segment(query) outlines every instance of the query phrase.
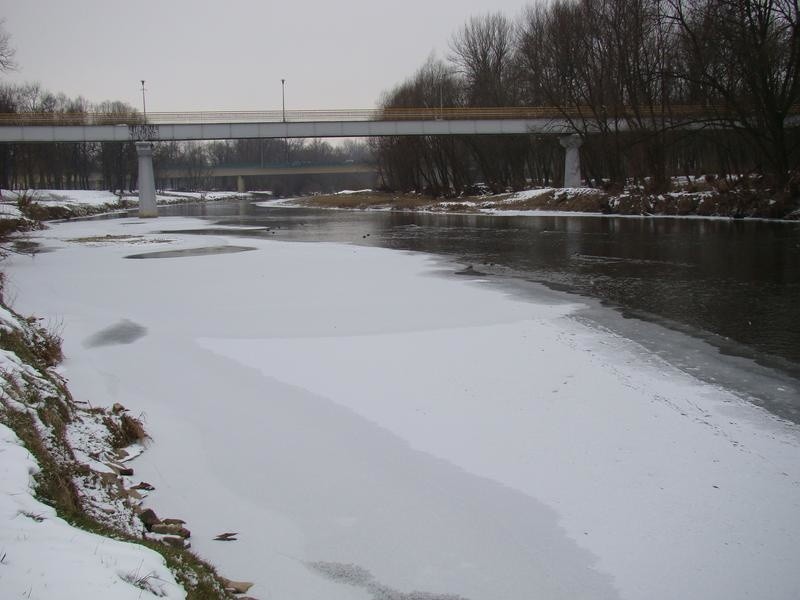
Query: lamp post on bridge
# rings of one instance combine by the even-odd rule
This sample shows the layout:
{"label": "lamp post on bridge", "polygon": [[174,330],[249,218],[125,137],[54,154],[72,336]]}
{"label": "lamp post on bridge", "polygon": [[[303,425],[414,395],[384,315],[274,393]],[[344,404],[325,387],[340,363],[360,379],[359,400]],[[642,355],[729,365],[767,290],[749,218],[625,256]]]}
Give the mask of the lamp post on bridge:
{"label": "lamp post on bridge", "polygon": [[285,110],[285,79],[281,78],[282,90],[282,120],[285,124],[286,121]]}
{"label": "lamp post on bridge", "polygon": [[146,89],[145,86],[145,80],[140,80],[141,82],[142,101],[143,103],[143,112],[144,122],[146,123],[147,119],[146,108],[146,100],[145,93]]}
{"label": "lamp post on bridge", "polygon": [[[282,119],[283,123],[286,123],[285,106],[285,79],[283,78],[281,79],[282,89]],[[287,166],[289,162],[289,153],[288,138],[284,137],[285,149],[285,159]]]}

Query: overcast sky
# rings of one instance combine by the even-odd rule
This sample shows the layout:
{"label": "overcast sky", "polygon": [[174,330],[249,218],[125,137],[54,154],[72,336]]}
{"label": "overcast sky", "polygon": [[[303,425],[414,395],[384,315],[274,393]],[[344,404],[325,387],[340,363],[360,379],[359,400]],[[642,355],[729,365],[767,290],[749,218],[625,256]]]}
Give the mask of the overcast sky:
{"label": "overcast sky", "polygon": [[285,78],[287,109],[366,108],[374,106],[381,93],[411,75],[432,52],[445,56],[451,34],[471,16],[499,10],[515,18],[531,0],[287,0],[280,2],[269,0],[125,0],[7,0],[1,14],[15,50],[19,70],[2,78],[16,82],[36,81],[51,91],[83,96],[92,101],[119,100],[141,107],[140,79],[146,79],[148,111],[280,109],[281,102],[281,78]]}

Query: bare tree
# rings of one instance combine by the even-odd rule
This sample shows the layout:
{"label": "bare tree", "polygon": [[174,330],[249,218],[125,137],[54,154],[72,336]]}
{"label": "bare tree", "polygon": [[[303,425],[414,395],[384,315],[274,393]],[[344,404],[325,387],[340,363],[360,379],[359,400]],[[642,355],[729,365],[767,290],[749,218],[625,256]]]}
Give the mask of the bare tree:
{"label": "bare tree", "polygon": [[[425,191],[434,195],[449,195],[462,189],[468,183],[466,154],[461,143],[450,136],[422,136],[418,137],[383,137],[376,145],[376,156],[381,176],[389,187],[410,191]],[[384,110],[407,108],[428,108],[432,109],[454,107],[462,105],[463,90],[460,82],[445,63],[431,56],[423,66],[409,79],[385,95],[381,103]]]}
{"label": "bare tree", "polygon": [[686,80],[717,113],[717,117],[754,144],[765,163],[763,167],[774,176],[776,182],[780,187],[789,181],[791,172],[797,172],[800,149],[797,136],[790,132],[786,124],[794,107],[800,100],[800,6],[797,0],[668,0],[672,17],[680,32],[680,42],[686,58],[677,76]]}
{"label": "bare tree", "polygon": [[515,48],[515,28],[512,22],[500,12],[479,17],[473,17],[459,30],[453,36],[450,42],[451,54],[450,58],[465,81],[467,101],[470,106],[506,106],[515,104],[517,87],[513,76],[513,59]]}
{"label": "bare tree", "polygon": [[0,72],[5,72],[16,69],[17,65],[14,60],[15,54],[15,50],[10,44],[11,37],[9,33],[5,31],[5,19],[0,19]]}

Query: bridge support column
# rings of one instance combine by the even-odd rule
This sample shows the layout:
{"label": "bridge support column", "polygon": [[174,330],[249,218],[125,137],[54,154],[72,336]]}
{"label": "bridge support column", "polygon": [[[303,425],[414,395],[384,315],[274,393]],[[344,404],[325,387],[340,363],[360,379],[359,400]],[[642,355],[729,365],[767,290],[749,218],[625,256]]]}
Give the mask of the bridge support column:
{"label": "bridge support column", "polygon": [[156,203],[155,184],[152,158],[153,152],[153,145],[149,142],[136,142],[136,147],[138,158],[139,215],[140,218],[154,217],[158,217],[158,211]]}
{"label": "bridge support column", "polygon": [[580,135],[575,134],[559,138],[560,143],[565,149],[564,180],[563,187],[570,188],[581,187],[581,177],[580,158],[579,147],[583,144],[583,140]]}
{"label": "bridge support column", "polygon": [[238,176],[237,177],[237,191],[240,193],[244,193],[247,191],[244,176],[240,175]]}

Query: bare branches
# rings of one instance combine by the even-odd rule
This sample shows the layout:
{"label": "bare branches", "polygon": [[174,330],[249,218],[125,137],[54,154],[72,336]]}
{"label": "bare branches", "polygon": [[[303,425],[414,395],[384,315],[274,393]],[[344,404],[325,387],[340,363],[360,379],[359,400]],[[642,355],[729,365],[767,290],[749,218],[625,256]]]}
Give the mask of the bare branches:
{"label": "bare branches", "polygon": [[0,72],[7,72],[16,69],[17,65],[14,60],[15,54],[15,50],[11,45],[11,37],[9,33],[5,31],[5,20],[0,18]]}
{"label": "bare branches", "polygon": [[453,35],[450,44],[452,54],[450,59],[465,80],[471,106],[499,106],[513,104],[514,94],[514,83],[511,77],[515,48],[515,28],[511,21],[499,12],[481,17],[473,17],[458,31]]}
{"label": "bare branches", "polygon": [[797,0],[667,0],[672,10],[672,18],[677,25],[676,41],[683,52],[683,62],[677,74],[696,88],[712,106],[720,99],[723,109],[717,117],[726,120],[732,129],[740,131],[759,149],[767,169],[781,185],[790,179],[790,171],[798,169],[797,147],[786,124],[790,112],[800,100],[800,24]]}
{"label": "bare branches", "polygon": [[[498,13],[470,19],[451,37],[449,59],[463,106],[547,106],[558,109],[575,132],[587,138],[582,150],[587,175],[597,182],[621,184],[634,180],[666,183],[670,173],[703,172],[758,172],[782,187],[800,167],[800,132],[789,124],[800,101],[800,0],[554,0],[529,7],[517,23]],[[548,169],[529,169],[511,176],[504,163],[515,161],[521,152],[526,163],[542,144],[520,145],[518,140],[464,139],[467,163],[458,167],[494,187],[511,186]],[[385,99],[406,107],[436,105],[420,91],[430,88],[422,72]],[[427,159],[419,154],[412,159],[405,151],[401,159],[424,171]],[[703,130],[710,123],[727,130]]]}

